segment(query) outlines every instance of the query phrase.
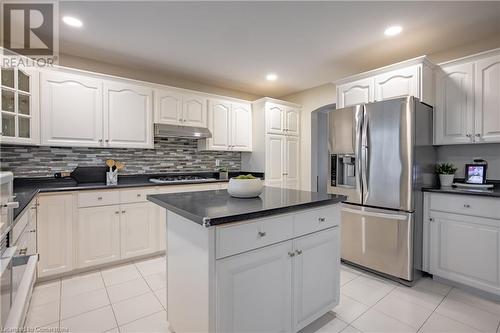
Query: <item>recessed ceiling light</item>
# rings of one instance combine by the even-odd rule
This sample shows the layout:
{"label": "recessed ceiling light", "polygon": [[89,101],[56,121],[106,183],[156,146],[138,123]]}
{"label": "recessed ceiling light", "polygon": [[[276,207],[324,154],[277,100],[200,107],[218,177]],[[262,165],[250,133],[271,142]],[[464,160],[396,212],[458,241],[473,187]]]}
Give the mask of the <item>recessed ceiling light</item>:
{"label": "recessed ceiling light", "polygon": [[277,80],[278,77],[277,76],[275,73],[270,73],[266,75],[266,80],[270,81],[274,81]]}
{"label": "recessed ceiling light", "polygon": [[82,21],[74,17],[68,16],[64,16],[62,19],[65,24],[75,27],[82,27],[83,24]]}
{"label": "recessed ceiling light", "polygon": [[393,36],[397,35],[403,31],[402,27],[398,25],[394,25],[396,26],[391,26],[387,28],[384,32],[385,35],[388,36]]}

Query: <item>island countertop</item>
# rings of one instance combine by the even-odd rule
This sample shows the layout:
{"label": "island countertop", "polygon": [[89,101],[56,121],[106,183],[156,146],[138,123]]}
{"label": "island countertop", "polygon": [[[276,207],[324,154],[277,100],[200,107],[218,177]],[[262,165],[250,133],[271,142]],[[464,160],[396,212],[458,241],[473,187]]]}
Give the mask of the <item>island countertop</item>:
{"label": "island countertop", "polygon": [[286,213],[311,208],[339,203],[346,200],[346,196],[271,187],[265,187],[263,192],[258,198],[235,198],[230,196],[227,190],[221,190],[165,194],[149,195],[147,197],[150,201],[194,222],[207,227],[238,221],[253,219],[265,216]]}

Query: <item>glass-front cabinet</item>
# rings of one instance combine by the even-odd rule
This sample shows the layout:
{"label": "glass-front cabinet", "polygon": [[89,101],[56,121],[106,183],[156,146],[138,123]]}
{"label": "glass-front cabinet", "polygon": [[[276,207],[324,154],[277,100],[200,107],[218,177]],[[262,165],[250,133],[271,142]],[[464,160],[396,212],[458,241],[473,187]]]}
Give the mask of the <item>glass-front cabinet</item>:
{"label": "glass-front cabinet", "polygon": [[0,67],[0,87],[1,91],[0,100],[1,108],[0,127],[0,142],[10,144],[39,144],[39,110],[38,105],[39,101],[38,88],[38,72],[35,68],[12,67]]}

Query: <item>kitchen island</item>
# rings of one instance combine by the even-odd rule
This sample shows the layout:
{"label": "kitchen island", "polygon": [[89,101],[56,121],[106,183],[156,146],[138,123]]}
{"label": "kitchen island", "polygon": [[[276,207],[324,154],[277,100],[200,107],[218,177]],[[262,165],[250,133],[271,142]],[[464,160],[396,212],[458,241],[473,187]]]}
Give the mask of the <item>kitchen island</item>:
{"label": "kitchen island", "polygon": [[340,242],[340,203],[347,198],[341,196],[269,187],[265,187],[264,191],[258,198],[240,199],[231,197],[226,190],[152,195],[147,199],[167,209],[167,316],[172,330],[178,333],[189,332],[296,332],[323,315],[337,305],[339,300]]}

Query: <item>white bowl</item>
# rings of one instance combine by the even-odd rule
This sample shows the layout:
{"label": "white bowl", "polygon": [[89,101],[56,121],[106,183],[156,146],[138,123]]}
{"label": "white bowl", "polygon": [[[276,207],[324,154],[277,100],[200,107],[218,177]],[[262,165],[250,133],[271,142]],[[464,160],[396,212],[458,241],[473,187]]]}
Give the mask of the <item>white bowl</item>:
{"label": "white bowl", "polygon": [[250,179],[240,179],[230,178],[227,191],[231,196],[239,198],[251,198],[259,196],[263,190],[263,183],[260,178]]}

